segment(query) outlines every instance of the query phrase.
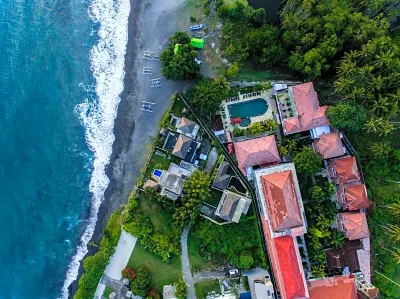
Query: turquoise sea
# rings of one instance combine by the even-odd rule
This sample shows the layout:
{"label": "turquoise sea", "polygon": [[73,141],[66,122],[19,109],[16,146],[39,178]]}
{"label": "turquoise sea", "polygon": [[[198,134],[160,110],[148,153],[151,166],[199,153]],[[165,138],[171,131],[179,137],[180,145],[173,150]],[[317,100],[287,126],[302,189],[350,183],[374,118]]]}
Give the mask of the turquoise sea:
{"label": "turquoise sea", "polygon": [[129,0],[93,0],[89,1],[71,0],[37,0],[33,1],[1,0],[0,6],[0,215],[0,298],[66,298],[68,285],[75,279],[80,261],[86,251],[86,245],[92,235],[99,205],[103,198],[108,179],[104,172],[109,160],[113,139],[113,126],[120,95],[123,88],[124,67],[124,56],[126,49]]}

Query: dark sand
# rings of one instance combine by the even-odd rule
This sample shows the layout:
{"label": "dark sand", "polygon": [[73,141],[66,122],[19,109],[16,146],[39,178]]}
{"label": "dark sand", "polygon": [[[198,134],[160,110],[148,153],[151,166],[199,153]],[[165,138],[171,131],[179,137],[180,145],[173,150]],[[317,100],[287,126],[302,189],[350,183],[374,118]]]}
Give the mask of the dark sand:
{"label": "dark sand", "polygon": [[[157,132],[158,124],[166,110],[170,101],[171,94],[182,89],[189,83],[168,81],[162,78],[162,88],[150,88],[150,79],[162,77],[160,63],[159,61],[142,60],[143,52],[147,50],[160,53],[165,45],[169,36],[176,31],[187,28],[189,21],[189,16],[184,16],[185,20],[182,19],[184,0],[131,0],[131,9],[129,20],[127,52],[125,58],[125,86],[118,109],[118,115],[115,121],[114,133],[116,138],[113,147],[113,152],[107,171],[110,182],[105,193],[105,199],[99,208],[98,219],[92,239],[96,244],[100,242],[102,235],[102,231],[109,217],[114,210],[122,207],[127,201],[129,195],[137,181],[148,154],[150,145]],[[145,112],[140,110],[143,100],[155,103],[154,113]],[[81,263],[77,280],[73,282],[69,288],[69,293],[72,295],[77,291],[78,281],[82,274],[83,268]],[[141,75],[143,66],[153,67],[153,75]],[[88,246],[89,255],[96,251],[96,247]]]}

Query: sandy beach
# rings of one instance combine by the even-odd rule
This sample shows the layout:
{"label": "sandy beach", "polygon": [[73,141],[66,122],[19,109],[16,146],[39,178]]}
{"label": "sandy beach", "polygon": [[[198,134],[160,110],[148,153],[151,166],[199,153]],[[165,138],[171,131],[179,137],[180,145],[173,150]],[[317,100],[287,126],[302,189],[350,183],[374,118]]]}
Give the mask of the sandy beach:
{"label": "sandy beach", "polygon": [[[115,121],[114,132],[116,138],[113,145],[113,151],[107,171],[110,182],[105,194],[105,199],[101,205],[98,215],[98,219],[92,239],[96,244],[101,240],[102,230],[112,212],[126,203],[127,199],[139,176],[149,151],[149,146],[157,133],[158,123],[168,107],[172,93],[180,90],[191,83],[166,81],[162,76],[160,62],[155,60],[151,61],[142,58],[144,50],[152,51],[159,54],[167,42],[169,36],[178,30],[184,29],[189,23],[189,16],[182,18],[184,10],[185,0],[131,0],[131,10],[129,18],[128,42],[125,60],[125,76],[124,89],[118,109],[118,115]],[[140,110],[143,101],[155,102],[154,113],[145,112]],[[69,288],[69,293],[73,296],[77,289],[79,279],[83,270],[81,263],[78,277]],[[158,88],[151,88],[150,83],[151,78],[162,78],[162,87]],[[142,67],[153,67],[152,75],[142,75]],[[88,247],[89,255],[93,253],[96,247]]]}

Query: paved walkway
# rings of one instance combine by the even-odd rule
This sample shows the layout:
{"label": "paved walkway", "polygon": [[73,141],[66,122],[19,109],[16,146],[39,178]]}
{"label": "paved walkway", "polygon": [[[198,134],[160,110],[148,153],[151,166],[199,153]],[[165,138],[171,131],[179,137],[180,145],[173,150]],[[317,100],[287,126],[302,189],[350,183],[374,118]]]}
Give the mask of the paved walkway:
{"label": "paved walkway", "polygon": [[203,281],[219,279],[224,279],[225,277],[225,273],[220,271],[211,271],[205,272],[205,271],[203,272],[195,273],[194,277],[194,281],[195,283]]}
{"label": "paved walkway", "polygon": [[115,282],[119,281],[122,277],[122,271],[126,266],[128,262],[133,250],[137,240],[137,238],[126,232],[122,230],[115,252],[111,258],[110,261],[105,270],[102,278],[97,287],[96,292],[94,298],[101,298],[105,288],[105,286],[111,284],[110,286],[114,287]]}
{"label": "paved walkway", "polygon": [[208,156],[206,167],[205,166],[204,172],[208,173],[206,174],[211,174],[217,162],[219,155],[217,149],[214,147],[213,147],[210,152]]}
{"label": "paved walkway", "polygon": [[189,225],[185,226],[185,227],[181,236],[181,245],[182,253],[181,257],[182,263],[183,279],[187,285],[188,299],[194,299],[196,298],[195,293],[194,283],[191,271],[189,260],[188,251],[187,240],[189,232]]}

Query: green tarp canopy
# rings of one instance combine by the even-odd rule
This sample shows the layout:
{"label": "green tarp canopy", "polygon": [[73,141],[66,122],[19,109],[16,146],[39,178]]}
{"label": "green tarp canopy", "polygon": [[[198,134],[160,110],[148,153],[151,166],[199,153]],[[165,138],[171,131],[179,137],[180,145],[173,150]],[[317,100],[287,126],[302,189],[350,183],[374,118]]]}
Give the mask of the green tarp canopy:
{"label": "green tarp canopy", "polygon": [[204,40],[202,39],[192,38],[191,41],[191,43],[193,47],[202,49],[204,46]]}
{"label": "green tarp canopy", "polygon": [[174,55],[182,53],[181,52],[181,44],[175,44],[174,51]]}

